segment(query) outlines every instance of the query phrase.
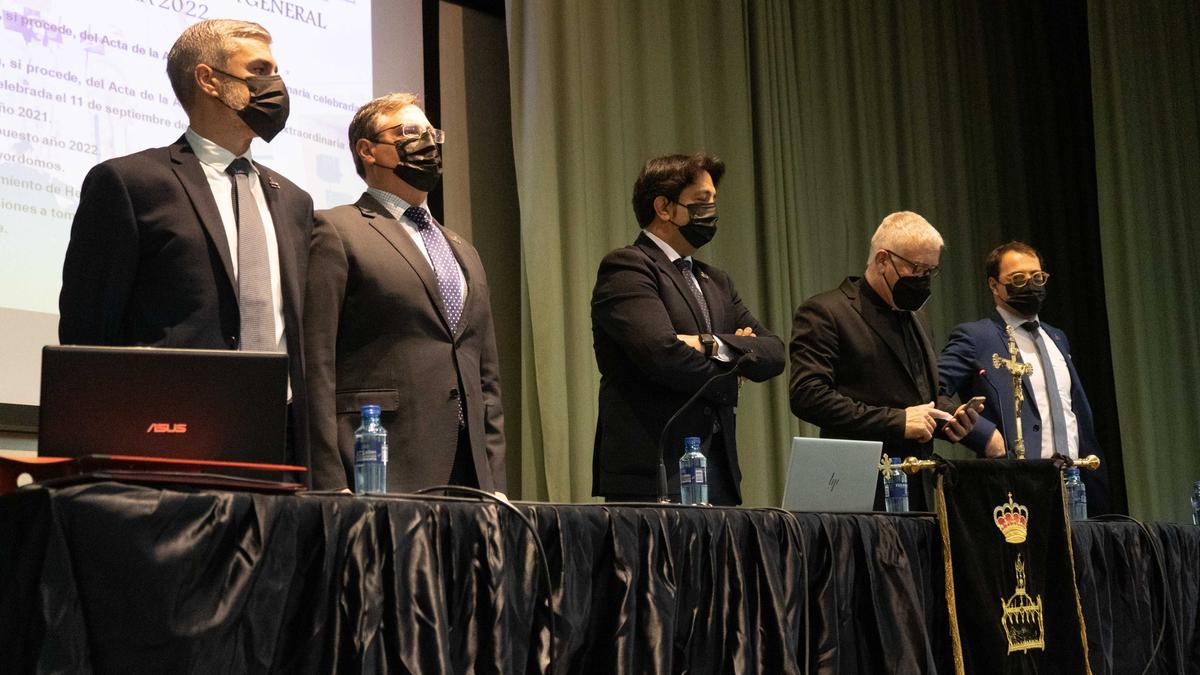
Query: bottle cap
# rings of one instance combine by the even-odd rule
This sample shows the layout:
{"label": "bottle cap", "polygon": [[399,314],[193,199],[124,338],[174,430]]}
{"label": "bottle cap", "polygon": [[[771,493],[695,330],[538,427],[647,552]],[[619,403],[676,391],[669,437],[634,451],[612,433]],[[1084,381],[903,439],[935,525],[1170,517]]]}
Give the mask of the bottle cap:
{"label": "bottle cap", "polygon": [[1067,475],[1070,477],[1078,477],[1080,474],[1080,469],[1077,467],[1069,467],[1067,470]]}
{"label": "bottle cap", "polygon": [[381,413],[381,409],[379,405],[375,404],[366,404],[361,406],[361,413],[363,416],[378,417]]}
{"label": "bottle cap", "polygon": [[891,457],[890,459],[890,463],[894,465],[901,464],[903,460],[899,457]]}
{"label": "bottle cap", "polygon": [[702,442],[698,436],[688,436],[684,438],[684,444],[685,452],[694,449],[698,451]]}

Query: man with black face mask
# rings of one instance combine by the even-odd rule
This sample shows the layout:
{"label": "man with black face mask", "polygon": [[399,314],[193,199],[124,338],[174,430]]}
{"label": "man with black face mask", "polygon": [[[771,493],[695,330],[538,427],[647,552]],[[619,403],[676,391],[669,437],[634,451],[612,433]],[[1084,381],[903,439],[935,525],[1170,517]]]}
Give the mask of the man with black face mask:
{"label": "man with black face mask", "polygon": [[268,142],[283,129],[289,112],[288,97],[270,48],[271,35],[259,24],[232,20],[206,20],[185,29],[167,55],[167,74],[190,123],[186,132],[171,145],[105,161],[92,169],[84,180],[64,264],[60,306],[59,340],[64,344],[135,345],[286,352],[290,359],[288,442],[293,464],[308,465],[302,330],[304,280],[313,221],[312,201],[309,195],[275,171],[253,161],[249,145],[256,136]]}
{"label": "man with black face mask", "polygon": [[[1008,355],[1006,326],[1012,326],[1021,360],[1034,366],[1033,374],[1024,378],[1024,401],[1020,419],[1027,459],[1049,458],[1056,453],[1075,458],[1094,454],[1104,459],[1093,426],[1092,411],[1071,358],[1067,335],[1039,319],[1051,275],[1043,270],[1041,257],[1036,249],[1018,240],[997,246],[986,258],[987,283],[996,306],[990,317],[959,325],[953,331],[939,359],[940,393],[966,400],[974,396],[987,396],[987,402],[976,427],[962,442],[981,456],[1015,458],[1016,422],[1014,418],[1012,380],[1008,371],[992,367],[992,354]],[[1110,511],[1106,463],[1102,462],[1099,470],[1081,472],[1087,488],[1089,514],[1096,515]]]}
{"label": "man with black face mask", "polygon": [[[938,380],[935,354],[923,316],[919,312],[931,295],[931,281],[938,273],[943,241],[939,233],[919,214],[899,211],[884,218],[872,238],[867,268],[863,277],[847,277],[838,287],[810,298],[795,311],[790,349],[790,403],[794,415],[821,428],[821,437],[882,441],[885,455],[928,457],[935,435],[956,443],[974,427],[979,408],[956,406],[946,397],[935,397]],[[910,477],[909,497],[911,510],[930,510],[920,474]],[[882,481],[878,481],[874,508],[883,509]]]}
{"label": "man with black face mask", "polygon": [[652,501],[659,495],[658,468],[661,462],[667,475],[666,496],[680,497],[678,464],[685,436],[699,436],[708,467],[709,503],[732,506],[742,502],[734,410],[738,400],[740,376],[731,374],[712,383],[706,393],[680,416],[670,428],[660,453],[660,437],[669,418],[712,377],[729,372],[740,358],[752,354],[739,371],[745,378],[761,382],[782,372],[783,343],[758,322],[741,301],[727,273],[692,256],[713,238],[717,230],[717,186],[726,168],[718,158],[698,154],[666,156],[648,160],[634,184],[633,209],[642,231],[633,244],[607,254],[600,265],[592,298],[592,326],[595,356],[601,374],[599,409],[593,461],[593,494],[611,501]]}
{"label": "man with black face mask", "polygon": [[505,491],[505,444],[498,359],[487,280],[480,257],[470,243],[432,218],[426,199],[441,179],[443,131],[434,129],[412,94],[397,93],[379,97],[360,108],[349,125],[349,142],[355,167],[368,189],[355,203],[317,212],[309,269],[306,329],[313,436],[314,485],[323,489],[347,489],[354,485],[354,431],[360,422],[360,405],[379,404],[389,443],[387,487],[390,492],[409,492],[432,485],[455,484],[499,492]]}

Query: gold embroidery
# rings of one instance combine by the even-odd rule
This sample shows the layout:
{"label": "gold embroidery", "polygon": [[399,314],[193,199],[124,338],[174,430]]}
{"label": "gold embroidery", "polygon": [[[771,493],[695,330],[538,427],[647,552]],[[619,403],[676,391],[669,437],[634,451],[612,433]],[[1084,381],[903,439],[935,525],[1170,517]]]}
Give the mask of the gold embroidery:
{"label": "gold embroidery", "polygon": [[1016,579],[1015,593],[1006,601],[1002,600],[1002,615],[1001,620],[1008,643],[1008,654],[1018,651],[1024,652],[1033,649],[1045,650],[1045,643],[1043,621],[1043,609],[1041,596],[1032,597],[1026,593],[1026,581],[1023,561],[1019,553],[1015,563]]}
{"label": "gold embroidery", "polygon": [[993,512],[995,523],[1005,537],[1005,541],[1011,544],[1020,544],[1026,542],[1029,513],[1027,507],[1013,502],[1012,492],[1008,492],[1008,503],[995,507]]}

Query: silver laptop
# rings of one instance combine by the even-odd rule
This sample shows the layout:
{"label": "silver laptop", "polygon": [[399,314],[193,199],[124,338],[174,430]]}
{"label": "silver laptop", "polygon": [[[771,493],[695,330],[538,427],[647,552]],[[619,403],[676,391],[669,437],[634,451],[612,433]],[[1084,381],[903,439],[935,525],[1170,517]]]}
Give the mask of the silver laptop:
{"label": "silver laptop", "polygon": [[868,512],[872,510],[883,442],[793,437],[782,507],[789,511],[814,512]]}

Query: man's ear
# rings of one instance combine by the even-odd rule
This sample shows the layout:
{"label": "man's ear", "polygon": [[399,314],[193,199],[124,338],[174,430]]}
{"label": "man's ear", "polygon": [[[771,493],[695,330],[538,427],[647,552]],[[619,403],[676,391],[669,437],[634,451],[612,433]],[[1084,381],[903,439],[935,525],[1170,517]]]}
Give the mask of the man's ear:
{"label": "man's ear", "polygon": [[207,64],[200,63],[196,65],[193,74],[194,80],[201,95],[212,97],[219,97],[219,90],[213,78],[214,70]]}
{"label": "man's ear", "polygon": [[664,196],[659,196],[654,199],[653,205],[656,215],[663,220],[671,220],[671,215],[669,207],[671,203],[669,199]]}
{"label": "man's ear", "polygon": [[376,161],[370,151],[372,147],[372,142],[364,138],[359,138],[355,144],[355,152],[365,166],[375,165]]}

